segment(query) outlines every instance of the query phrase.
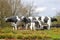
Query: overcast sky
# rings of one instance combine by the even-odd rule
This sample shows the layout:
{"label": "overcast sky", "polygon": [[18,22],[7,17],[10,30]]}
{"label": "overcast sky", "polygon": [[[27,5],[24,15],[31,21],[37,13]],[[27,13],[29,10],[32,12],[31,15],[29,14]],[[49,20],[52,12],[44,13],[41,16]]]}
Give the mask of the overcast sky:
{"label": "overcast sky", "polygon": [[55,16],[56,15],[56,11],[59,11],[60,9],[60,0],[23,0],[21,1],[25,4],[32,3],[33,2],[36,7],[37,5],[36,12],[38,12],[40,13],[35,15],[38,16]]}

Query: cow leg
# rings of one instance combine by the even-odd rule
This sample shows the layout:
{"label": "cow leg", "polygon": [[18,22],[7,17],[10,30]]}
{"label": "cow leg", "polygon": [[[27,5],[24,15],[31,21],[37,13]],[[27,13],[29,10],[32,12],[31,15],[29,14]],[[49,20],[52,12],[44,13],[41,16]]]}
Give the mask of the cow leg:
{"label": "cow leg", "polygon": [[17,30],[17,25],[15,25],[15,30]]}
{"label": "cow leg", "polygon": [[17,25],[18,24],[14,23],[15,30],[17,30]]}
{"label": "cow leg", "polygon": [[30,28],[31,30],[35,30],[35,23],[32,22]]}
{"label": "cow leg", "polygon": [[33,27],[32,25],[34,31],[35,29],[35,23],[32,23]]}
{"label": "cow leg", "polygon": [[13,30],[17,30],[17,24],[16,23],[12,23],[13,29]]}
{"label": "cow leg", "polygon": [[43,29],[43,25],[40,25],[40,29]]}
{"label": "cow leg", "polygon": [[43,26],[41,22],[39,20],[40,29],[43,29]]}
{"label": "cow leg", "polygon": [[17,30],[17,27],[16,24],[13,28],[13,30]]}
{"label": "cow leg", "polygon": [[50,28],[51,22],[50,19],[47,23],[48,25],[47,29],[49,30]]}
{"label": "cow leg", "polygon": [[13,29],[14,31],[14,26]]}
{"label": "cow leg", "polygon": [[26,31],[28,27],[28,24],[26,24]]}
{"label": "cow leg", "polygon": [[32,31],[32,24],[31,22],[30,28]]}
{"label": "cow leg", "polygon": [[50,30],[50,25],[49,23],[47,29]]}

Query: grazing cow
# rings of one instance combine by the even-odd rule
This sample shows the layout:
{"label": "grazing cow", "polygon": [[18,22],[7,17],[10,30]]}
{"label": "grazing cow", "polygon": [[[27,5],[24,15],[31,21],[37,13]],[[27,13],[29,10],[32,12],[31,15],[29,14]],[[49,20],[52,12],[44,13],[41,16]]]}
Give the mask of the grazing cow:
{"label": "grazing cow", "polygon": [[20,20],[20,18],[18,16],[15,16],[11,17],[5,18],[5,21],[8,22],[12,23],[12,26],[14,26],[13,29],[14,31],[14,29],[17,30],[17,24]]}
{"label": "grazing cow", "polygon": [[[48,25],[47,29],[49,30],[51,25],[51,22],[57,21],[57,19],[55,18],[53,18],[45,16],[43,16],[39,17],[39,20],[42,21],[42,22],[47,24]],[[42,28],[43,28],[43,27],[42,26]]]}
{"label": "grazing cow", "polygon": [[47,24],[47,28],[49,31],[51,24],[51,22],[57,21],[57,19],[56,18],[52,18],[47,16],[42,16],[38,17],[27,17],[31,20],[31,24],[30,28],[32,31],[32,27],[35,31],[36,27],[35,29],[36,26],[34,25],[37,25],[37,23],[41,30],[42,29],[44,28],[44,25],[42,24]]}

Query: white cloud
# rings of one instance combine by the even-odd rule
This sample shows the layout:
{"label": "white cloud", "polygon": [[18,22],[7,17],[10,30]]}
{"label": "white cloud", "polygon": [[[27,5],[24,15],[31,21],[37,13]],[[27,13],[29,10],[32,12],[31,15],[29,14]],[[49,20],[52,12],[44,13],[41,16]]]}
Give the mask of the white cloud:
{"label": "white cloud", "polygon": [[48,8],[46,7],[39,7],[35,9],[35,12],[43,12]]}

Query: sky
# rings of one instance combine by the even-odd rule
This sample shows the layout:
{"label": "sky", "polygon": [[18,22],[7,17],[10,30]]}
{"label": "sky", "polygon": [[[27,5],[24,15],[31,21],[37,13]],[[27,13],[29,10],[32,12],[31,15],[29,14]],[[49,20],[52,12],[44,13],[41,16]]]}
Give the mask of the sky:
{"label": "sky", "polygon": [[27,4],[29,4],[33,2],[33,5],[36,6],[35,11],[36,12],[38,12],[38,14],[33,14],[36,16],[51,16],[51,17],[56,15],[57,11],[60,11],[60,0],[22,0],[22,3]]}

